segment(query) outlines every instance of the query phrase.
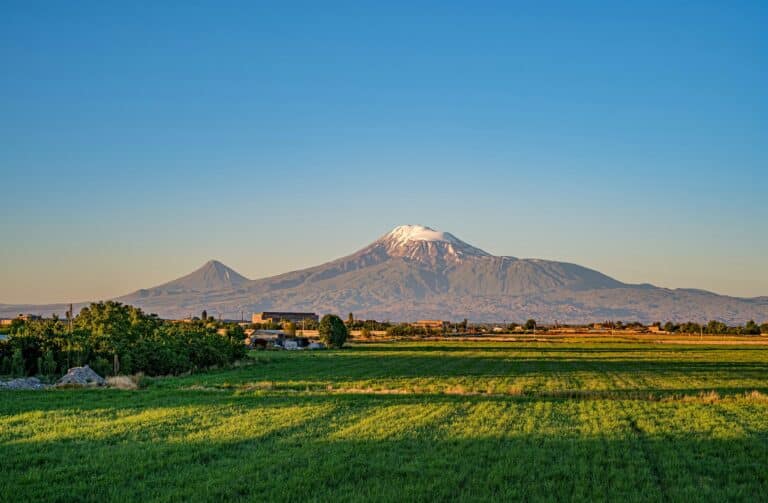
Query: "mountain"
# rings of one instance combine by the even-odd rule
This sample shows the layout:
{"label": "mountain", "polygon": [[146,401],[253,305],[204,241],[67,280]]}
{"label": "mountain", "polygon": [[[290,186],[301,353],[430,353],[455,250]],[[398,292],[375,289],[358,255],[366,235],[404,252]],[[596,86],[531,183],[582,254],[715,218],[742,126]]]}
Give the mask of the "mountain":
{"label": "mountain", "polygon": [[248,283],[250,280],[218,261],[210,260],[198,269],[187,275],[177,279],[149,289],[140,290],[135,294],[146,297],[153,295],[171,295],[195,293],[204,293],[214,291],[235,289]]}
{"label": "mountain", "polygon": [[[359,318],[405,321],[425,318],[482,321],[520,321],[531,318],[547,322],[588,322],[608,319],[630,321],[703,321],[714,319],[736,324],[752,319],[761,322],[768,320],[768,296],[749,299],[724,296],[700,290],[659,288],[648,284],[636,285],[624,283],[594,270],[570,263],[492,255],[463,241],[449,233],[418,225],[404,225],[396,228],[355,253],[321,265],[262,279],[249,280],[219,262],[212,261],[187,276],[149,289],[143,289],[117,299],[169,318],[183,317],[204,310],[230,319],[265,310],[293,310],[342,313],[353,312]],[[23,312],[48,312],[11,306],[0,306],[0,314]]]}
{"label": "mountain", "polygon": [[742,323],[749,319],[768,320],[768,298],[742,299],[691,290],[670,290],[647,285],[626,284],[594,270],[570,263],[492,255],[461,240],[452,234],[417,225],[403,225],[392,230],[358,252],[321,265],[268,278],[242,282],[229,288],[197,288],[196,294],[165,292],[174,282],[120,298],[165,316],[181,316],[204,309],[223,312],[228,318],[260,310],[303,310],[340,313],[353,312],[359,317],[396,320],[409,320],[426,318],[486,320],[490,321],[521,320],[531,317],[541,320],[571,322],[617,319],[646,321],[719,319],[732,323]]}
{"label": "mountain", "polygon": [[[179,306],[186,305],[194,305],[205,300],[208,294],[218,291],[231,291],[251,281],[217,260],[210,260],[191,273],[175,280],[147,289],[143,289],[115,300],[139,306],[148,305],[141,299],[150,299],[149,304],[155,304],[160,307],[157,312],[165,317],[178,317],[176,313],[180,313]],[[35,305],[26,304],[19,305],[0,304],[0,317],[13,317],[21,313],[30,313],[48,316],[55,314],[63,316],[70,304],[59,303],[57,304]],[[88,302],[80,302],[72,304],[75,312],[88,305]],[[185,316],[191,313],[197,313],[197,309],[186,312]]]}

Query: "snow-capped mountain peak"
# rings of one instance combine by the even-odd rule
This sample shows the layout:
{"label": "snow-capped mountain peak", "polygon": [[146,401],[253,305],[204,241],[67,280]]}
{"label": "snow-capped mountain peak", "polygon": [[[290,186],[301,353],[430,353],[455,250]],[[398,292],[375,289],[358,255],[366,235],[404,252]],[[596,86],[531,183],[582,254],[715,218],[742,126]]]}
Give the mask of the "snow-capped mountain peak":
{"label": "snow-capped mountain peak", "polygon": [[449,233],[434,230],[432,228],[420,225],[402,225],[395,228],[387,234],[384,238],[398,244],[404,244],[410,241],[436,241],[453,243],[457,243],[460,241]]}
{"label": "snow-capped mountain peak", "polygon": [[383,245],[388,255],[392,256],[405,257],[416,260],[431,262],[460,261],[467,257],[490,256],[487,252],[472,246],[464,242],[448,232],[439,231],[423,225],[400,225],[380,238],[376,243]]}

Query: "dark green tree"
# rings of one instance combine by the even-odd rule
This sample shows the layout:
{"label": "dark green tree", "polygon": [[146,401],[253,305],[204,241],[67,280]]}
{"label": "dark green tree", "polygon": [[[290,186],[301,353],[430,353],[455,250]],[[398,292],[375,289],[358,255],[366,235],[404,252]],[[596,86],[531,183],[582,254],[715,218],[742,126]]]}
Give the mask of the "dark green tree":
{"label": "dark green tree", "polygon": [[52,376],[56,373],[57,365],[55,359],[53,350],[47,350],[42,359],[40,367],[40,373],[46,376]]}
{"label": "dark green tree", "polygon": [[18,377],[22,377],[26,375],[26,371],[24,358],[21,349],[17,348],[12,354],[11,363],[11,372],[13,376]]}
{"label": "dark green tree", "polygon": [[715,335],[724,334],[728,333],[728,328],[726,324],[716,320],[712,320],[708,322],[704,332]]}
{"label": "dark green tree", "polygon": [[4,375],[12,373],[11,372],[11,358],[7,357],[4,357],[0,358],[0,375]]}
{"label": "dark green tree", "polygon": [[533,319],[528,319],[525,324],[524,327],[526,330],[533,330],[535,329],[537,325],[535,320]]}
{"label": "dark green tree", "polygon": [[323,317],[319,324],[319,335],[322,341],[328,346],[337,348],[341,348],[347,340],[348,334],[347,328],[342,320],[337,315],[328,314]]}
{"label": "dark green tree", "polygon": [[749,320],[746,324],[744,328],[744,334],[749,335],[759,335],[761,331],[760,327],[756,324],[754,320]]}

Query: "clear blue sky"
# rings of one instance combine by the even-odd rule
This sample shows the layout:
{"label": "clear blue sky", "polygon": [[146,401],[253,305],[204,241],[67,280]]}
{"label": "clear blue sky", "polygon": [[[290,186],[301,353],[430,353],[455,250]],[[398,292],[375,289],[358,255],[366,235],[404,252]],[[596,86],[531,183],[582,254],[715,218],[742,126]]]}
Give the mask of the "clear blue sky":
{"label": "clear blue sky", "polygon": [[495,254],[565,260],[596,268],[621,280],[671,287],[696,287],[741,296],[768,295],[768,6],[765,2],[307,2],[5,2],[0,11],[0,303],[43,302],[105,298],[170,280],[215,257],[249,277],[261,277],[323,262],[356,250],[400,223],[420,223],[448,231]]}

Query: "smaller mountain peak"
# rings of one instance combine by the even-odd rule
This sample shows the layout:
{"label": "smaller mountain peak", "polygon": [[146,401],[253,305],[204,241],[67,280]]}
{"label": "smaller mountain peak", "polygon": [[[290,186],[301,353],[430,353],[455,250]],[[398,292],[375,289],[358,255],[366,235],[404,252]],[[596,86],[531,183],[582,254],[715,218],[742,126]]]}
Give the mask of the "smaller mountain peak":
{"label": "smaller mountain peak", "polygon": [[216,287],[237,286],[249,280],[244,277],[223,263],[215,259],[211,259],[187,277],[195,276],[199,277],[208,286],[215,285]]}

